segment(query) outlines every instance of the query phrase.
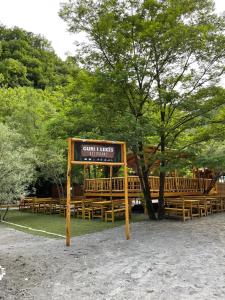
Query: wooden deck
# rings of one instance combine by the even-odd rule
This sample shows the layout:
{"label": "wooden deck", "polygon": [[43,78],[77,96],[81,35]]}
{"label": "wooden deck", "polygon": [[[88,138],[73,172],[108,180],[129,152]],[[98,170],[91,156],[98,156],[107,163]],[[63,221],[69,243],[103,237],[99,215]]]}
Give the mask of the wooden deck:
{"label": "wooden deck", "polygon": [[[175,197],[183,195],[201,195],[204,191],[209,185],[211,181],[210,179],[195,178],[195,179],[190,178],[178,177],[166,177],[165,184],[165,196],[170,197]],[[98,196],[107,197],[111,196],[114,197],[120,197],[124,196],[124,177],[114,177],[112,178],[105,178],[89,179],[85,179],[84,190],[85,196],[92,197],[90,196],[100,197]],[[138,176],[128,176],[128,187],[129,197],[132,198],[143,197]],[[151,188],[151,192],[152,198],[157,198],[159,193],[159,177],[154,176],[150,176],[149,181]]]}

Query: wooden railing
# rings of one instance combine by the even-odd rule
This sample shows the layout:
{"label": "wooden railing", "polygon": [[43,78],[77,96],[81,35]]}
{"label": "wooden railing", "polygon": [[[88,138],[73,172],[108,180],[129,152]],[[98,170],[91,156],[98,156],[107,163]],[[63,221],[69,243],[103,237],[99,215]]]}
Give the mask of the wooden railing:
{"label": "wooden railing", "polygon": [[[196,178],[196,179],[180,177],[166,177],[165,182],[165,192],[203,192],[209,185],[211,181],[210,179]],[[108,178],[87,179],[85,180],[84,189],[85,193],[97,193],[106,192],[110,193],[123,192],[124,190],[124,177],[113,177],[112,179]],[[134,193],[140,193],[141,189],[140,182],[138,176],[128,176],[128,188],[129,192]],[[149,176],[149,183],[151,188],[151,192],[159,192],[159,177],[153,176]]]}

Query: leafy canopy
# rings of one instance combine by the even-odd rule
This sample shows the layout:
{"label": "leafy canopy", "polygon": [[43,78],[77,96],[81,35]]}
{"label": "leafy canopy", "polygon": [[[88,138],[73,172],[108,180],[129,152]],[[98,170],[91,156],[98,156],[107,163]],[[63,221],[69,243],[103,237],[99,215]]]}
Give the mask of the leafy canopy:
{"label": "leafy canopy", "polygon": [[188,137],[189,130],[206,122],[209,114],[215,111],[224,104],[224,90],[219,86],[220,78],[224,71],[225,38],[224,34],[225,24],[224,17],[217,16],[214,11],[214,2],[209,0],[198,1],[194,0],[173,0],[161,1],[153,0],[131,1],[117,0],[112,1],[102,0],[95,1],[91,0],[83,1],[78,0],[63,4],[60,13],[61,17],[66,21],[71,32],[85,32],[88,37],[88,42],[81,46],[77,59],[94,74],[93,87],[95,93],[92,97],[94,116],[98,121],[98,131],[103,135],[113,135],[122,139],[126,139],[134,149],[139,148],[140,143],[155,143],[163,152],[166,147],[173,147],[175,142],[179,140],[180,135]]}
{"label": "leafy canopy", "polygon": [[47,87],[55,87],[58,85],[65,85],[70,79],[71,70],[69,65],[61,60],[55,53],[48,40],[43,37],[21,29],[16,27],[10,29],[0,24],[0,86],[7,87],[30,86],[36,88],[44,89]]}
{"label": "leafy canopy", "polygon": [[31,192],[29,189],[32,184],[36,178],[35,163],[36,165],[36,158],[34,149],[30,148],[27,148],[23,136],[14,131],[9,129],[7,126],[0,123],[0,141],[1,139],[0,148],[0,203],[4,202],[9,203],[13,201],[18,199],[22,194],[26,194]]}

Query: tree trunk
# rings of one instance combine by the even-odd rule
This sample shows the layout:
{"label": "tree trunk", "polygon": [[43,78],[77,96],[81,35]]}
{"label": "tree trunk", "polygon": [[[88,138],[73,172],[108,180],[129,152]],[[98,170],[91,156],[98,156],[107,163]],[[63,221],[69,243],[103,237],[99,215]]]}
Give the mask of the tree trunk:
{"label": "tree trunk", "polygon": [[209,193],[215,185],[220,176],[222,176],[223,173],[219,172],[221,173],[218,173],[214,176],[213,177],[211,181],[209,186],[204,192],[205,195],[208,195]]}
{"label": "tree trunk", "polygon": [[7,214],[9,210],[9,206],[7,206],[6,210],[2,218],[3,222],[4,221]]}
{"label": "tree trunk", "polygon": [[61,191],[61,194],[62,198],[65,198],[64,188],[62,183],[61,179],[59,179],[59,183]]}
{"label": "tree trunk", "polygon": [[88,166],[88,176],[89,180],[91,177],[91,173],[90,166]]}
{"label": "tree trunk", "polygon": [[155,212],[152,201],[151,196],[149,181],[148,178],[149,180],[148,172],[145,171],[144,173],[143,171],[141,177],[139,174],[139,180],[140,178],[141,185],[145,200],[146,204],[147,211],[148,213],[149,219],[155,220],[157,219],[155,213]]}
{"label": "tree trunk", "polygon": [[160,166],[159,183],[159,191],[158,208],[158,219],[163,219],[164,215],[164,194],[165,176],[165,169],[164,171],[165,163],[164,153],[165,151],[165,138],[164,134],[162,134],[161,139],[161,154],[162,156],[160,160]]}
{"label": "tree trunk", "polygon": [[8,205],[4,213],[2,215],[0,212],[0,222],[5,220],[5,218],[9,210],[9,206]]}
{"label": "tree trunk", "polygon": [[95,180],[97,177],[97,169],[96,165],[93,165],[93,171]]}
{"label": "tree trunk", "polygon": [[[159,182],[159,191],[158,208],[158,219],[163,219],[164,215],[164,191],[165,177],[165,173],[164,171],[160,171]],[[165,167],[165,164],[163,160],[162,163],[161,161],[163,167],[164,165]]]}
{"label": "tree trunk", "polygon": [[61,199],[62,197],[61,196],[60,187],[58,183],[56,181],[56,186],[58,194],[58,198]]}
{"label": "tree trunk", "polygon": [[140,154],[138,155],[134,152],[137,158],[137,166],[138,174],[140,182],[146,205],[147,211],[149,218],[149,219],[156,220],[157,220],[151,197],[151,188],[149,184],[149,176],[148,178],[149,171],[145,166],[144,155],[143,151],[144,151],[142,143],[140,143],[139,146],[139,150]]}
{"label": "tree trunk", "polygon": [[56,185],[58,195],[59,199],[62,199],[62,197],[60,189],[60,184],[58,176],[55,174],[54,177],[54,182]]}
{"label": "tree trunk", "polygon": [[108,178],[109,176],[110,170],[109,166],[103,166],[103,174],[104,178]]}

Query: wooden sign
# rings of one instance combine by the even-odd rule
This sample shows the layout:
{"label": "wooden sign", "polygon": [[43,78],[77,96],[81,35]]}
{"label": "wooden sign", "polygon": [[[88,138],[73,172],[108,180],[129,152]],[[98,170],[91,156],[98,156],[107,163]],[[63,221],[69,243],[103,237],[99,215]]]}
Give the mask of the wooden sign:
{"label": "wooden sign", "polygon": [[88,142],[80,142],[78,141],[74,143],[74,161],[93,162],[122,162],[122,155],[121,157],[122,151],[121,152],[122,145],[120,144],[112,144],[102,143],[100,144]]}
{"label": "wooden sign", "polygon": [[[71,183],[72,165],[106,165],[111,166],[110,169],[114,166],[124,166],[124,190],[125,212],[125,225],[126,239],[130,239],[129,218],[128,188],[127,156],[126,155],[126,142],[99,140],[88,140],[73,138],[68,138],[68,157],[67,180],[67,194],[66,217],[66,245],[69,246],[71,245],[71,230],[70,219],[71,211],[70,213],[71,193]],[[112,174],[112,170],[110,173]]]}

